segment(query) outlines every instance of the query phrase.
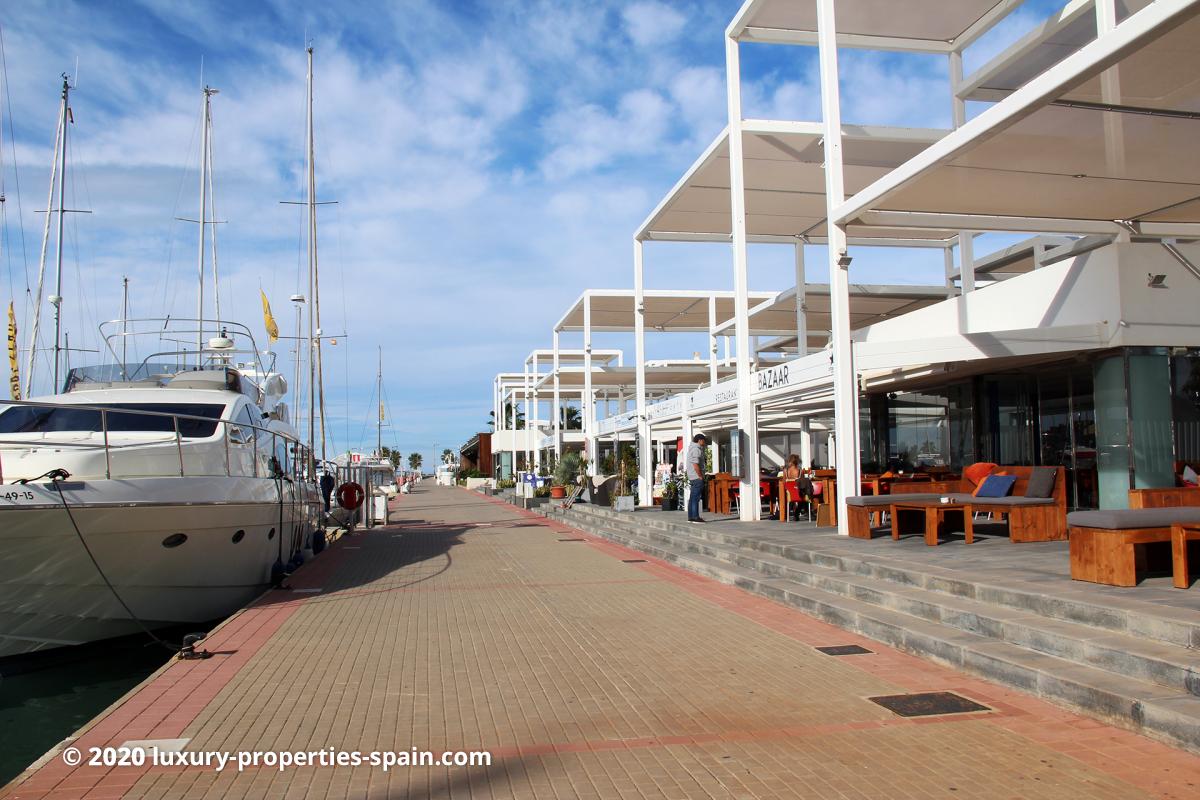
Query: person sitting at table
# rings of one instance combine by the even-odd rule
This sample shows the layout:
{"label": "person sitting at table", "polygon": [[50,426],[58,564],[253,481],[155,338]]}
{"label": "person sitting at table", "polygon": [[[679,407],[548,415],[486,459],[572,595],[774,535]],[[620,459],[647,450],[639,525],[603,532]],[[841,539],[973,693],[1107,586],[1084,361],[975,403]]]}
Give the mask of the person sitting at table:
{"label": "person sitting at table", "polygon": [[[793,503],[796,507],[797,519],[799,502],[806,500],[812,502],[813,489],[811,480],[804,476],[801,469],[799,456],[795,454],[789,454],[783,473],[788,504],[788,515],[790,519]],[[794,495],[790,490],[792,486],[796,487]]]}

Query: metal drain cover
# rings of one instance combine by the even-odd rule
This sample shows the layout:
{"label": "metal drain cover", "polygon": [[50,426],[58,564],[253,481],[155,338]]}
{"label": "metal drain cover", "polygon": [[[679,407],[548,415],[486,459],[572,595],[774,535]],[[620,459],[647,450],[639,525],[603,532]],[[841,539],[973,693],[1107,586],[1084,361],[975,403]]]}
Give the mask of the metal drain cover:
{"label": "metal drain cover", "polygon": [[637,563],[646,563],[646,559],[628,559],[626,560],[622,560],[622,563],[636,564]]}
{"label": "metal drain cover", "polygon": [[830,646],[816,647],[817,650],[828,655],[835,656],[840,656],[866,654],[870,654],[874,652],[858,645],[838,645],[836,646]]}
{"label": "metal drain cover", "polygon": [[563,542],[581,542],[586,540],[581,538],[561,538],[556,541]]}
{"label": "metal drain cover", "polygon": [[902,717],[912,717],[988,711],[992,709],[951,692],[930,692],[901,695],[870,697],[868,699]]}

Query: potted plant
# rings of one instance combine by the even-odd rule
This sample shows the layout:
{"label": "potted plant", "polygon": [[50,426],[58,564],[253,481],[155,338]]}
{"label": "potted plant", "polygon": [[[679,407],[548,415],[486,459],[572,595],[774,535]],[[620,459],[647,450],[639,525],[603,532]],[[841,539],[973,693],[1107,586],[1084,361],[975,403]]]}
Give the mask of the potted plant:
{"label": "potted plant", "polygon": [[662,496],[663,500],[662,507],[664,511],[680,510],[686,479],[682,473],[671,473],[664,480]]}
{"label": "potted plant", "polygon": [[639,474],[637,463],[636,450],[631,446],[627,445],[621,450],[620,460],[617,466],[618,481],[613,496],[613,509],[620,511],[634,511],[635,499],[632,485],[637,479]]}
{"label": "potted plant", "polygon": [[566,452],[555,466],[550,496],[557,499],[566,497],[566,487],[577,482],[580,471],[580,456],[573,452]]}

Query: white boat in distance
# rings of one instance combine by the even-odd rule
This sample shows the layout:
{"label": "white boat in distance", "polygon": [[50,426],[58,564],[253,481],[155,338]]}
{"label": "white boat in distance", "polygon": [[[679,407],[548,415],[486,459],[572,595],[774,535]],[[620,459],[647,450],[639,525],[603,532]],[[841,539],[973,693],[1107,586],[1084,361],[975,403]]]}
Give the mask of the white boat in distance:
{"label": "white boat in distance", "polygon": [[141,629],[135,617],[150,628],[218,619],[242,607],[271,584],[273,574],[307,548],[320,524],[321,504],[312,457],[288,421],[285,378],[262,364],[248,328],[218,321],[121,321],[122,331],[103,337],[115,357],[114,339],[150,335],[162,341],[195,342],[197,331],[220,331],[202,348],[156,352],[138,363],[71,369],[62,394],[0,404],[0,657],[134,633]]}

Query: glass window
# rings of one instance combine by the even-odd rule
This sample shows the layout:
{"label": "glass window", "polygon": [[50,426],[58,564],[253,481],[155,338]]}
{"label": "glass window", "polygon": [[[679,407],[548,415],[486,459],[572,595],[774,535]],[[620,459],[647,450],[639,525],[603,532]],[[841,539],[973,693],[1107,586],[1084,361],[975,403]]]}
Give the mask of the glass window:
{"label": "glass window", "polygon": [[[178,418],[180,434],[185,438],[205,438],[213,435],[225,406],[218,404],[122,403],[118,404],[97,404],[109,411],[107,415],[108,432],[175,432],[174,417],[135,413],[144,412],[202,418],[198,419]],[[58,407],[12,406],[0,414],[0,433],[101,432],[103,428],[101,411],[97,409]]]}
{"label": "glass window", "polygon": [[1190,350],[1172,358],[1173,375],[1172,379],[1173,387],[1172,410],[1174,425],[1175,447],[1175,458],[1180,461],[1195,462],[1200,461],[1200,350]]}
{"label": "glass window", "polygon": [[1030,377],[1021,375],[986,376],[981,383],[981,434],[982,460],[1004,465],[1017,465],[1026,466],[1034,464],[1034,427]]}

